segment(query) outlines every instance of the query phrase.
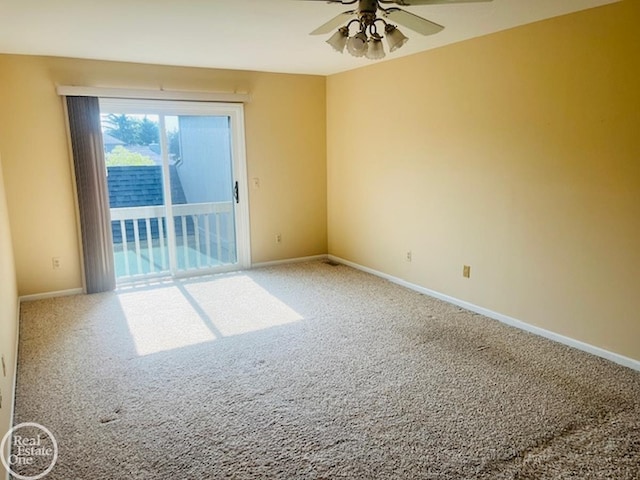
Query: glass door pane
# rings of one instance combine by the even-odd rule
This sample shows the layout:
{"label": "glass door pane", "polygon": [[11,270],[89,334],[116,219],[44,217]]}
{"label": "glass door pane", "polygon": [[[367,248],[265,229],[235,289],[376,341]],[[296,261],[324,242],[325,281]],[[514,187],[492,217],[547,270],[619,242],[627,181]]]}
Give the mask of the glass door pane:
{"label": "glass door pane", "polygon": [[231,127],[230,116],[180,115],[164,116],[167,139],[172,206],[173,226],[175,234],[176,260],[176,270],[183,271],[198,269],[209,269],[238,263],[236,237]]}
{"label": "glass door pane", "polygon": [[100,99],[107,170],[117,280],[121,283],[144,277],[219,272],[248,267],[250,263],[248,208],[246,185],[246,164],[244,147],[243,110],[242,105],[202,102],[184,102],[153,100],[119,99]]}
{"label": "glass door pane", "polygon": [[163,163],[159,138],[159,115],[109,113],[103,111],[101,116],[114,249],[115,272],[118,280],[166,274],[170,272],[164,187]]}

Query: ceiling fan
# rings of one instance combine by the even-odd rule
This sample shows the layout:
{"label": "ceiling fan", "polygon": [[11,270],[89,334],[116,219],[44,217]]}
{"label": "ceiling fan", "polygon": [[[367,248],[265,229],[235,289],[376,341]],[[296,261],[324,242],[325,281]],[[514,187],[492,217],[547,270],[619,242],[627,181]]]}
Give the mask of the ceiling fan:
{"label": "ceiling fan", "polygon": [[[326,42],[341,54],[346,48],[350,54],[356,57],[366,57],[370,59],[382,59],[385,55],[382,38],[386,38],[391,53],[404,45],[409,40],[394,24],[388,23],[385,19],[407,27],[422,35],[431,35],[439,32],[445,28],[436,23],[397,7],[393,6],[386,8],[382,5],[398,5],[403,6],[449,4],[489,2],[493,0],[305,0],[309,1],[321,1],[346,5],[357,4],[355,9],[346,11],[333,18],[310,33],[312,35],[326,34],[339,28]],[[350,37],[350,32],[354,26],[355,34]],[[378,26],[382,27],[383,34],[379,33]]]}

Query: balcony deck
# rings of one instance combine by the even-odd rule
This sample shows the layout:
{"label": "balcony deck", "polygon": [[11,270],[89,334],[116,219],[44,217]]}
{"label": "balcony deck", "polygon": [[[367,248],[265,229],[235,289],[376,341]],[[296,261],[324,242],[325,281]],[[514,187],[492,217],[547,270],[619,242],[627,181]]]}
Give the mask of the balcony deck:
{"label": "balcony deck", "polygon": [[232,201],[208,203],[173,205],[172,210],[174,218],[174,230],[170,233],[167,229],[166,207],[162,206],[111,208],[112,229],[114,241],[114,259],[117,282],[129,281],[154,276],[168,275],[172,273],[170,266],[170,236],[175,239],[175,261],[173,272],[207,270],[237,263]]}

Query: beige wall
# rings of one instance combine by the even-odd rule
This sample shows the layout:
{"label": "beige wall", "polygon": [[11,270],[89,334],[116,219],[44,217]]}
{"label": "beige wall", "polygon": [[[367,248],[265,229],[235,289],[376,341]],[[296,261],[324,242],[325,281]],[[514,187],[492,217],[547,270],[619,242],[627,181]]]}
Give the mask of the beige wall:
{"label": "beige wall", "polygon": [[[11,413],[11,408],[13,400],[13,386],[14,370],[16,357],[15,344],[17,324],[17,293],[11,236],[8,213],[5,198],[5,191],[3,177],[2,163],[0,159],[0,355],[4,356],[6,368],[6,376],[0,367],[0,393],[2,397],[2,405],[0,409],[0,438],[6,433],[12,424]],[[4,468],[0,465],[0,472],[4,472]]]}
{"label": "beige wall", "polygon": [[[251,239],[253,262],[259,262],[326,253],[326,196],[325,77],[158,66],[44,57],[0,55],[0,147],[4,156],[7,197],[13,234],[19,294],[23,295],[81,287],[80,260],[70,165],[62,102],[55,92],[56,84],[69,85],[209,91],[250,91],[253,100],[245,108],[248,172],[249,178],[260,177],[260,188],[250,190]],[[61,257],[63,268],[53,271],[51,258]],[[275,236],[282,233],[282,244],[276,244]]]}
{"label": "beige wall", "polygon": [[[640,301],[635,274],[640,264],[640,147],[636,136],[640,118],[640,37],[633,20],[640,17],[640,3],[626,0],[620,3],[535,24],[327,78],[250,72],[181,68],[55,58],[0,55],[0,142],[20,295],[81,287],[77,230],[63,110],[54,84],[187,90],[250,91],[254,100],[246,106],[248,176],[260,178],[261,188],[250,192],[253,262],[326,253],[328,205],[330,253],[536,325],[640,360]],[[473,266],[470,280],[460,276],[463,263]],[[62,257],[63,268],[53,271],[52,256]],[[414,252],[411,264],[404,260],[406,250]],[[284,237],[280,246],[273,239],[278,232]]]}
{"label": "beige wall", "polygon": [[[334,76],[327,80],[329,253],[526,322],[635,359],[640,359],[640,212],[640,32],[637,27],[640,2],[627,0],[621,3],[581,12]],[[472,265],[470,280],[462,277],[462,264]],[[405,262],[405,251],[413,251],[413,262]]]}

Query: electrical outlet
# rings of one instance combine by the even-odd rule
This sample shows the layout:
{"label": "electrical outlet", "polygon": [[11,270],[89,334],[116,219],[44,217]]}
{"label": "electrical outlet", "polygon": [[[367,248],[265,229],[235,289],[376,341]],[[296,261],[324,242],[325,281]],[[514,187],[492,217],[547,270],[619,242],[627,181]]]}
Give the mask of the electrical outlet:
{"label": "electrical outlet", "polygon": [[254,189],[259,189],[260,187],[260,180],[258,177],[254,177],[253,179],[252,177],[252,185]]}
{"label": "electrical outlet", "polygon": [[471,267],[467,265],[464,265],[463,268],[463,277],[468,278],[470,278],[470,271]]}
{"label": "electrical outlet", "polygon": [[412,260],[412,252],[407,250],[405,258],[407,262],[411,262]]}
{"label": "electrical outlet", "polygon": [[277,244],[280,244],[282,241],[282,236],[281,234],[277,234],[275,238]]}
{"label": "electrical outlet", "polygon": [[52,257],[52,268],[55,270],[57,270],[61,268],[61,261],[60,257]]}

